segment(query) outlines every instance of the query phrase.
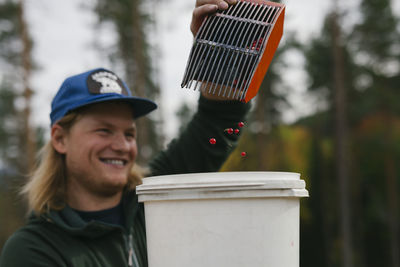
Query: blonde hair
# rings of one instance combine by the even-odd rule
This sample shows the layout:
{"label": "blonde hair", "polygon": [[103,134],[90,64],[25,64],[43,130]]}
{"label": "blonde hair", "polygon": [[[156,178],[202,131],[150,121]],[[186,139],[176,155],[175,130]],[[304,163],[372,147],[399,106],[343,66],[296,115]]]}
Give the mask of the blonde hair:
{"label": "blonde hair", "polygon": [[[21,194],[27,198],[28,206],[28,212],[31,213],[33,211],[38,216],[51,210],[60,210],[65,207],[66,183],[66,169],[64,155],[57,152],[54,148],[50,140],[41,150],[38,155],[38,164],[30,178],[27,184],[22,187]],[[147,171],[143,168],[135,164],[128,177],[128,182],[126,186],[126,190],[133,190],[138,185],[142,183],[142,179]],[[68,131],[72,126],[82,115],[78,112],[74,112],[67,115],[57,122],[55,122]]]}

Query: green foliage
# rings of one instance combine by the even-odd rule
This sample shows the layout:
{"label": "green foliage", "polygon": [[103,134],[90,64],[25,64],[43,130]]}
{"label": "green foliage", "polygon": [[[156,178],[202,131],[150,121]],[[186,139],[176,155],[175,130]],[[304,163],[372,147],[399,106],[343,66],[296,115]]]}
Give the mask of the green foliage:
{"label": "green foliage", "polygon": [[400,41],[400,37],[398,29],[398,18],[395,17],[393,13],[390,0],[362,0],[360,8],[361,8],[362,18],[360,23],[355,26],[354,31],[354,35],[353,37],[357,43],[357,48],[366,54],[363,54],[371,60],[367,63],[371,66],[374,64],[378,64],[393,60],[395,56],[399,56],[399,51],[394,49],[394,47],[399,45]]}
{"label": "green foliage", "polygon": [[360,68],[358,80],[364,82],[364,86],[359,86],[360,96],[364,101],[360,102],[359,109],[365,111],[364,115],[379,112],[383,110],[400,115],[400,111],[397,99],[400,97],[400,92],[398,89],[400,78],[400,66],[399,62],[400,54],[400,42],[399,19],[393,14],[390,0],[363,0],[361,3],[362,18],[360,23],[356,24],[353,31],[351,40],[358,57]]}
{"label": "green foliage", "polygon": [[288,67],[284,57],[299,44],[294,40],[289,40],[283,45],[278,47],[271,63],[257,94],[255,98],[256,103],[253,111],[251,115],[251,120],[261,123],[263,126],[264,130],[274,124],[278,124],[281,120],[283,111],[289,107],[289,104],[287,100],[287,94],[290,90],[287,85],[284,84],[282,74],[285,70]]}
{"label": "green foliage", "polygon": [[[397,164],[400,159],[400,104],[398,106],[400,77],[399,22],[392,12],[389,0],[362,0],[361,5],[361,20],[353,27],[342,33],[340,45],[343,53],[344,77],[344,85],[347,89],[349,133],[348,161],[350,174],[348,179],[351,216],[351,232],[353,252],[353,266],[358,267],[388,266],[394,267],[399,260],[399,221],[400,169]],[[272,115],[273,101],[273,88],[279,87],[280,71],[274,72],[274,67],[268,71],[266,85],[260,95],[264,97],[262,102],[257,102],[262,108],[255,107],[252,119],[248,123],[250,130],[253,122],[269,123],[269,127],[259,131],[246,131],[237,148],[225,164],[221,171],[252,171],[256,170],[300,172],[307,182],[310,198],[302,200],[301,221],[301,266],[324,266],[331,267],[342,266],[341,251],[343,244],[339,229],[340,216],[339,203],[339,189],[336,174],[334,102],[335,88],[334,72],[332,15],[328,14],[322,27],[320,35],[314,37],[308,43],[298,46],[304,54],[306,61],[305,69],[308,75],[308,89],[311,94],[315,94],[327,104],[327,109],[300,119],[290,126],[282,126],[279,122],[279,116]],[[256,116],[256,112],[261,110],[269,116]],[[242,150],[247,152],[246,158],[239,157]],[[341,15],[341,21],[346,21],[346,15]],[[257,118],[271,120],[266,122]]]}
{"label": "green foliage", "polygon": [[[398,133],[397,126],[400,115],[397,100],[400,96],[397,83],[400,72],[398,67],[388,68],[384,65],[398,61],[399,56],[394,47],[398,45],[397,21],[390,10],[390,1],[366,0],[361,2],[362,19],[349,34],[342,35],[342,49],[344,53],[345,85],[348,91],[349,108],[348,112],[350,136],[349,158],[350,172],[350,203],[352,230],[354,266],[395,266],[395,258],[400,255],[396,252],[399,248],[394,245],[399,239],[396,235],[395,223],[398,212],[395,204],[400,182],[399,177],[400,171],[394,163],[398,160],[400,153],[396,137]],[[314,249],[312,254],[305,249],[302,253],[301,266],[339,266],[341,256],[339,252],[342,244],[338,230],[339,214],[336,210],[339,203],[339,192],[335,192],[338,187],[333,175],[336,171],[334,164],[336,160],[332,146],[335,132],[332,108],[334,93],[332,46],[330,19],[328,15],[320,36],[314,38],[305,48],[306,66],[310,81],[309,91],[323,94],[328,105],[328,110],[320,114],[315,114],[296,123],[307,125],[313,134],[314,144],[311,167],[311,195],[310,204],[316,220],[302,228],[302,236],[317,241],[324,246]],[[319,262],[315,262],[315,249],[318,255],[325,255],[318,258]],[[303,241],[304,247],[311,248],[307,241]],[[315,232],[316,227],[321,227],[322,231]]]}
{"label": "green foliage", "polygon": [[18,137],[18,130],[20,130],[19,123],[18,124],[19,119],[18,114],[14,106],[14,102],[16,97],[15,92],[10,85],[0,84],[0,148],[0,161],[8,168],[14,168],[15,172],[18,168],[15,162],[19,155],[18,151],[19,151],[18,147],[21,146]]}
{"label": "green foliage", "polygon": [[[108,22],[113,25],[117,33],[118,38],[116,51],[109,51],[110,55],[116,54],[119,61],[123,64],[129,85],[135,94],[154,99],[158,97],[160,89],[156,86],[152,77],[152,69],[150,57],[150,48],[148,43],[146,30],[151,22],[150,16],[143,10],[142,1],[136,0],[119,0],[115,1],[105,0],[98,0],[95,9],[100,24]],[[141,86],[145,86],[145,90],[142,89]],[[141,80],[143,84],[139,83]]]}
{"label": "green foliage", "polygon": [[[0,163],[1,161],[0,169],[5,168],[13,173],[24,173],[19,162],[23,161],[18,157],[23,157],[24,153],[24,144],[20,138],[22,130],[22,119],[19,111],[15,105],[16,100],[21,92],[18,89],[18,85],[22,83],[18,79],[18,74],[17,70],[21,68],[21,43],[19,33],[20,27],[18,17],[18,5],[12,1],[4,1],[0,6],[0,66],[5,66],[0,73]],[[1,177],[5,181],[11,177]]]}
{"label": "green foliage", "polygon": [[0,3],[0,44],[1,42],[0,51],[1,64],[3,67],[6,63],[11,64],[16,64],[20,59],[20,45],[17,44],[20,43],[19,37],[19,33],[20,29],[17,15],[18,9],[18,5],[12,1],[8,0],[3,3]]}
{"label": "green foliage", "polygon": [[[4,0],[0,2],[0,65],[1,69],[0,74],[0,250],[5,241],[17,228],[23,224],[25,210],[20,199],[17,195],[18,188],[28,172],[27,167],[28,158],[23,113],[20,106],[19,108],[16,103],[22,99],[23,90],[22,85],[23,69],[27,64],[23,67],[23,56],[27,60],[31,53],[22,53],[25,46],[27,52],[33,44],[29,37],[23,41],[22,34],[23,28],[21,24],[22,7],[19,2],[10,0]],[[41,141],[43,138],[43,132],[38,136]],[[36,130],[40,133],[39,129]]]}
{"label": "green foliage", "polygon": [[[301,201],[301,234],[300,259],[302,267],[332,267],[341,266],[341,248],[343,244],[338,227],[340,219],[338,182],[335,176],[336,170],[333,103],[334,91],[333,61],[332,15],[328,14],[321,28],[321,33],[303,45],[291,39],[286,46],[279,48],[255,100],[255,105],[238,146],[225,163],[221,171],[286,171],[299,172],[306,181],[311,197]],[[399,98],[400,70],[399,66],[400,52],[399,21],[390,8],[390,0],[362,0],[360,7],[361,19],[342,34],[340,43],[344,61],[345,85],[347,89],[349,132],[349,156],[350,174],[349,183],[352,229],[354,267],[395,266],[396,248],[396,228],[398,236],[400,177],[400,111]],[[150,48],[146,38],[146,30],[152,19],[143,8],[143,3],[138,0],[98,0],[95,10],[100,23],[111,23],[117,32],[118,40],[115,50],[108,52],[124,70],[130,87],[135,94],[157,99],[160,90],[151,75]],[[284,59],[287,52],[298,47],[306,59],[305,69],[309,79],[308,92],[317,95],[327,104],[327,109],[301,119],[290,125],[282,125],[281,113],[288,104],[284,101],[291,90],[283,84],[282,76],[287,66]],[[17,90],[12,86],[11,77],[2,72],[3,77],[0,89],[0,170],[5,167],[18,170],[17,159],[23,155],[16,151],[20,146],[18,127],[20,119],[14,105]],[[16,5],[11,1],[2,1],[0,5],[0,66],[18,66],[18,24],[16,18]],[[12,213],[18,211],[14,205],[16,198],[3,190],[0,194],[0,230],[13,231],[22,216]],[[154,146],[160,139],[153,120],[145,132],[154,152],[158,149]],[[178,114],[183,122],[187,121],[189,108],[183,105]],[[0,232],[0,245],[10,233]],[[8,179],[15,179],[16,174],[8,173]],[[0,185],[4,185],[4,177],[0,177]],[[243,151],[247,153],[246,158],[239,155]],[[347,14],[340,17],[345,23]]]}
{"label": "green foliage", "polygon": [[[264,134],[263,136],[266,140],[266,147],[259,147],[255,141],[256,139],[255,134],[248,130],[245,131],[238,146],[225,163],[221,171],[233,171],[244,170],[253,171],[257,170],[257,164],[259,161],[268,160],[268,169],[264,169],[264,171],[281,171],[298,172],[305,176],[302,178],[307,180],[309,169],[309,162],[308,162],[310,150],[310,134],[306,128],[300,126],[292,127],[281,125],[279,127],[275,127],[269,134]],[[245,158],[241,157],[241,152],[243,151],[247,153]],[[262,158],[257,158],[261,151]]]}
{"label": "green foliage", "polygon": [[[320,36],[317,36],[311,39],[308,44],[302,47],[306,59],[305,68],[308,75],[309,84],[308,85],[308,90],[313,93],[318,95],[321,100],[326,102],[329,110],[333,108],[334,90],[335,83],[333,74],[334,72],[333,45],[333,38],[332,40],[333,31],[332,24],[333,14],[328,14],[325,19]],[[360,72],[360,68],[355,64],[349,46],[347,42],[342,41],[340,49],[342,50],[345,70],[344,85],[346,88],[349,102],[356,102],[359,96],[358,92],[354,86],[356,75]],[[341,39],[346,40],[350,37],[345,32]]]}

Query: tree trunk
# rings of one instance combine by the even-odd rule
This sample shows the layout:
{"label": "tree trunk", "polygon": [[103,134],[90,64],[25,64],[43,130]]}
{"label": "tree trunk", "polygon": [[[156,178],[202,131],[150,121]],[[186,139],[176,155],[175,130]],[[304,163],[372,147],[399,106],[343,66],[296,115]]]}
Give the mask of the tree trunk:
{"label": "tree trunk", "polygon": [[342,257],[342,263],[343,267],[348,267],[353,266],[352,253],[352,238],[350,210],[349,189],[348,182],[349,176],[348,163],[349,159],[348,138],[347,111],[347,102],[344,72],[344,63],[343,52],[341,42],[341,30],[338,21],[338,15],[336,10],[332,17],[332,25],[333,33],[332,37],[333,45],[333,55],[334,67],[333,71],[334,83],[334,98],[335,120],[335,148],[337,179],[339,188],[340,232],[342,243],[341,251]]}
{"label": "tree trunk", "polygon": [[22,73],[23,85],[23,96],[25,101],[25,105],[23,113],[24,130],[24,137],[26,153],[26,163],[24,164],[28,173],[33,170],[35,164],[35,160],[36,142],[35,133],[30,124],[31,108],[31,99],[33,92],[30,88],[30,77],[32,68],[31,55],[31,42],[29,37],[28,28],[25,18],[24,9],[24,1],[20,0],[19,5],[18,19],[20,26],[20,36],[22,43],[23,47],[22,54],[22,67],[23,75]]}
{"label": "tree trunk", "polygon": [[385,141],[386,150],[384,162],[384,172],[386,180],[386,188],[388,200],[388,216],[390,248],[391,256],[390,262],[392,267],[400,267],[400,262],[399,219],[398,211],[399,209],[398,189],[397,178],[397,173],[394,152],[392,147],[394,142],[393,133],[394,124],[392,118],[389,114],[386,121],[387,130],[385,133]]}
{"label": "tree trunk", "polygon": [[[135,71],[133,88],[137,95],[141,97],[145,97],[146,83],[145,79],[146,75],[146,60],[144,57],[144,37],[142,33],[143,25],[141,25],[140,1],[133,1],[132,10],[132,27],[133,35],[136,40],[135,50],[133,53],[134,57]],[[147,153],[148,149],[151,149],[149,134],[150,132],[149,126],[150,128],[149,122],[147,117],[145,117],[137,121],[138,131],[138,137],[140,152],[139,162],[147,162],[151,153]]]}
{"label": "tree trunk", "polygon": [[262,171],[268,170],[268,159],[265,159],[264,155],[267,150],[267,134],[265,133],[265,129],[268,119],[265,110],[267,94],[263,91],[260,90],[258,95],[254,113],[255,113],[255,123],[259,124],[256,126],[257,132],[255,133],[257,142],[257,155],[258,159],[257,164],[257,170]]}

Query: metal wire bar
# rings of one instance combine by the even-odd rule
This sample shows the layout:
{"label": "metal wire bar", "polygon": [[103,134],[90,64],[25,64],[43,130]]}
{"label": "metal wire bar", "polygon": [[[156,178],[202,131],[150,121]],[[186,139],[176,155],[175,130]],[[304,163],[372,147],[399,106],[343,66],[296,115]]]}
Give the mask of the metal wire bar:
{"label": "metal wire bar", "polygon": [[[236,73],[238,72],[238,67],[233,75],[232,71],[227,77],[227,73],[225,73],[223,80],[227,79],[228,81],[231,80],[231,76],[233,78],[233,82],[231,85],[231,87],[228,94],[228,98],[229,98],[232,91],[233,86],[237,85]],[[240,53],[235,53],[237,54],[236,56],[232,56],[229,61],[228,65],[231,65],[232,61],[233,60],[234,60],[234,64],[233,62],[232,66],[240,66],[240,64],[236,65],[237,60],[240,55]],[[225,86],[224,90],[223,97],[225,97],[228,86]],[[259,14],[257,13],[254,15],[256,16]],[[246,48],[245,52],[247,50]],[[266,7],[265,5],[264,8]],[[262,9],[260,10],[262,11]],[[262,14],[262,12],[260,13]],[[222,91],[222,88],[221,89]]]}
{"label": "metal wire bar", "polygon": [[[262,24],[262,25],[266,24],[270,24],[269,22],[259,21],[255,19],[251,18],[239,18],[231,15],[227,15],[222,13],[218,13],[214,15],[216,16],[226,18],[234,20],[248,22],[254,24]],[[257,4],[252,3],[252,4],[257,5]]]}
{"label": "metal wire bar", "polygon": [[[247,58],[249,57],[249,53],[253,52],[253,50],[249,49],[246,45],[248,41],[245,40],[249,38],[250,38],[252,30],[258,25],[254,24],[253,24],[251,28],[252,29],[247,30],[245,35],[243,35],[241,44],[239,45],[238,43],[238,46],[244,49],[246,49],[246,53],[243,53],[238,56],[235,61],[233,65],[241,66],[239,67],[235,73],[235,78],[236,82],[232,97],[235,98],[236,93],[244,89],[240,86],[237,88],[241,81],[241,78],[243,70],[248,63],[247,62]],[[264,9],[268,7],[264,6],[261,8],[259,8],[260,12],[256,14],[255,15],[258,20],[261,19],[261,15],[263,10]],[[237,65],[236,63],[238,59],[239,57],[239,62]],[[255,49],[254,51],[255,53],[256,51],[256,56],[258,53]],[[243,56],[245,60],[242,62]],[[229,92],[228,97],[231,96]],[[246,33],[248,37],[246,38]],[[250,24],[249,27],[251,26]]]}
{"label": "metal wire bar", "polygon": [[[259,55],[258,57],[249,60],[246,71],[244,72],[244,76],[241,82],[241,87],[242,89],[239,93],[236,98],[243,99],[244,95],[245,97],[245,92],[247,92],[250,81],[256,66],[260,59]],[[268,33],[269,26],[267,26],[267,30],[263,31],[264,26],[260,26],[262,27],[256,27],[256,34],[254,37],[257,39],[253,39],[256,43],[255,44],[255,50],[259,44],[259,40],[263,40],[262,41],[260,45],[260,48],[262,48],[264,44],[266,38],[265,37]],[[270,12],[268,12],[269,16],[270,17],[273,13],[274,7],[272,7]],[[259,35],[257,37],[257,33],[261,30]],[[252,46],[254,45],[254,41],[253,42]],[[262,54],[261,52],[260,55]]]}
{"label": "metal wire bar", "polygon": [[[242,36],[243,31],[249,26],[251,22],[244,20],[238,20],[242,25],[240,33],[234,38],[234,42],[235,40],[237,44],[232,46],[236,48],[233,50],[237,50],[240,52],[247,52],[240,47],[241,46],[238,47],[237,45],[241,36]],[[251,12],[247,15],[250,17],[255,13],[257,14],[259,10],[257,9],[257,5],[252,3],[253,7],[252,5]],[[221,92],[224,84],[226,74],[232,71],[226,71],[224,75],[224,77],[221,83],[222,84],[219,89],[218,96]],[[230,64],[226,64],[228,57],[225,57],[222,66],[224,66],[227,70],[231,66]],[[219,81],[222,74],[222,71],[220,72],[217,80]],[[229,84],[229,79],[228,81],[227,79],[225,89]],[[229,51],[231,55],[234,54],[234,51]],[[213,92],[215,94],[216,89],[216,85]],[[230,40],[232,36],[232,33],[229,37]],[[232,56],[228,58],[232,60]]]}
{"label": "metal wire bar", "polygon": [[[194,60],[194,63],[192,67],[192,73],[190,73],[188,80],[190,81],[189,86],[190,88],[192,84],[192,83],[195,78],[196,72],[199,76],[200,75],[199,68],[201,67],[202,63],[204,64],[203,60],[204,56],[204,52],[207,51],[208,47],[207,45],[201,47],[204,48],[201,50],[201,54],[199,51],[199,56],[195,62]],[[229,9],[227,13],[229,14],[233,14],[239,5],[238,4],[233,7],[234,8]],[[198,80],[199,82],[199,77],[197,77],[196,80],[196,82],[194,90],[197,88]],[[212,27],[216,25],[214,24],[215,25],[210,24],[212,25],[208,28],[208,30]],[[212,17],[214,18],[213,23],[215,20],[215,16]]]}
{"label": "metal wire bar", "polygon": [[272,17],[271,15],[267,21],[269,23],[271,23],[275,20],[276,16],[277,15],[280,8],[279,7],[275,7],[272,12]]}
{"label": "metal wire bar", "polygon": [[205,27],[200,28],[193,46],[192,48],[193,54],[190,55],[189,58],[186,69],[186,72],[181,86],[187,85],[186,86],[186,87],[190,87],[190,85],[188,84],[192,69],[196,62],[195,60],[197,56],[198,52],[201,48],[201,46],[196,40],[201,38],[202,33],[207,30],[208,30],[210,24],[213,19],[213,17],[207,17],[205,22],[201,25]]}
{"label": "metal wire bar", "polygon": [[[254,70],[259,61],[259,59],[256,59],[258,60],[254,62],[254,64],[248,73],[248,79],[245,85],[245,89],[242,93],[241,96],[242,100],[246,94],[247,93],[250,82],[254,74]],[[279,7],[274,7],[271,12],[267,20],[272,22],[275,18],[278,13]],[[261,48],[262,50],[261,52],[263,53],[264,48],[264,44],[266,40],[265,36],[268,36],[269,32],[270,34],[271,26],[266,26],[266,27],[267,29],[265,31],[263,40]],[[261,27],[261,34],[264,32],[263,29],[265,26],[263,27]]]}
{"label": "metal wire bar", "polygon": [[[216,51],[217,51],[221,48],[210,46],[209,47],[209,48],[203,62],[205,62],[204,63],[200,69],[199,74],[199,79],[197,79],[202,81],[202,83],[199,90],[203,90],[203,88],[207,83],[208,79],[206,77],[211,75],[212,69],[212,67],[210,70],[210,65],[213,60]],[[220,17],[216,17],[220,19],[215,23],[214,28],[215,30],[215,28],[219,27],[220,23],[221,25],[225,19]],[[218,30],[215,34],[215,41],[219,43],[219,35],[217,34],[220,30],[219,28]],[[198,83],[198,81],[197,80],[195,87],[196,90]],[[204,71],[204,75],[202,75],[203,73],[203,69]],[[200,78],[201,74],[202,76],[200,80]],[[210,54],[211,51],[211,56]]]}
{"label": "metal wire bar", "polygon": [[[242,68],[239,72],[239,68],[234,77],[238,77],[237,80],[232,97],[234,100],[236,97],[236,93],[245,90],[242,87],[244,76],[241,80],[242,75],[243,77],[243,72],[244,68]],[[243,65],[244,66],[250,64],[251,58],[249,60],[247,54],[242,54],[239,59],[239,62],[236,64],[239,66]],[[246,46],[246,44],[248,44],[251,39],[251,34],[256,28],[260,27],[259,25],[255,24],[254,24],[247,38],[243,38],[242,41],[241,46]],[[262,12],[260,12],[258,19],[264,21],[265,17],[266,15],[267,17],[268,12],[271,8],[270,6],[264,5],[262,11],[264,11],[264,9],[268,9],[266,13]],[[230,94],[228,94],[228,97],[230,97]],[[257,58],[259,57],[257,54]],[[251,46],[250,49],[252,48]],[[239,90],[238,88],[239,85]]]}
{"label": "metal wire bar", "polygon": [[[232,45],[235,47],[237,47],[237,43],[238,43],[243,31],[246,26],[246,23],[241,20],[237,20],[237,23],[239,27],[241,30],[239,34],[237,33],[239,32],[238,30],[234,30],[230,32],[229,39],[232,39],[233,36]],[[252,3],[251,2],[248,6],[248,7],[241,15],[246,18],[247,17],[251,16],[251,15],[255,10],[255,5]],[[224,63],[224,66],[229,69],[229,64],[227,67]],[[215,91],[216,87],[214,86],[215,87],[213,93],[215,93]],[[210,92],[212,88],[210,86]]]}
{"label": "metal wire bar", "polygon": [[194,43],[193,47],[192,47],[186,67],[183,80],[182,79],[181,87],[188,87],[189,75],[190,71],[192,68],[195,57],[196,58],[198,50],[201,45],[200,43]]}
{"label": "metal wire bar", "polygon": [[[233,44],[237,49],[241,49],[238,46],[241,37],[244,30],[248,24],[249,23],[246,23],[242,20],[237,20],[238,27],[234,27],[238,29],[236,29],[230,34],[234,34],[233,43]],[[226,72],[225,73],[221,83],[225,85],[225,91],[229,85],[231,89],[232,87],[230,84],[230,79],[226,80],[226,74],[231,73],[235,71],[236,70],[232,69],[232,71]],[[251,12],[242,13],[241,16],[242,18],[246,18],[250,15],[254,13],[255,7],[254,3],[251,3]],[[238,53],[234,53],[232,50],[230,59],[234,58],[233,57],[233,56],[237,56]],[[228,69],[230,65],[233,68],[237,67],[229,64],[224,63],[227,67]],[[229,78],[232,75],[228,75]],[[219,88],[222,90],[223,87]],[[234,82],[236,80],[233,80],[233,84]]]}
{"label": "metal wire bar", "polygon": [[225,98],[243,100],[246,96],[248,90],[265,49],[265,44],[268,40],[269,36],[280,10],[279,6],[248,0],[239,0],[236,4],[223,11],[218,12],[211,16],[207,17],[200,27],[193,44],[189,57],[182,82],[180,87],[192,88],[196,90],[200,84],[200,91],[207,90],[209,93],[221,95]]}
{"label": "metal wire bar", "polygon": [[255,55],[259,54],[258,52],[251,50],[247,49],[249,48],[244,48],[232,45],[228,45],[220,42],[217,42],[205,40],[199,40],[198,43],[201,44],[207,45],[211,47],[226,48],[224,49],[239,51],[237,52],[242,52],[251,54],[255,54]]}
{"label": "metal wire bar", "polygon": [[[195,40],[195,45],[196,47],[193,56],[192,60],[190,60],[188,75],[186,81],[188,83],[187,86],[189,88],[191,87],[193,76],[195,72],[196,65],[200,63],[198,57],[203,47]],[[215,17],[208,17],[206,21],[205,22],[205,26],[198,34],[197,40],[201,40],[207,33],[210,29],[212,24],[215,19]]]}
{"label": "metal wire bar", "polygon": [[[182,82],[181,87],[185,87],[183,86],[187,84],[187,76],[189,69],[189,67],[192,63],[192,61],[197,50],[197,43],[195,40],[194,44],[194,48],[192,49],[191,50],[187,64],[185,69],[184,78]],[[207,27],[209,23],[210,20],[208,16],[207,18],[204,19],[207,20],[203,23],[201,25],[198,31],[198,33],[195,39],[196,40],[197,40],[199,35],[203,32],[203,28]]]}
{"label": "metal wire bar", "polygon": [[[236,19],[239,16],[246,13],[246,8],[242,9],[244,10],[240,9],[236,14],[233,14],[234,19],[232,23],[231,22],[230,27],[227,32],[230,32],[229,36],[228,34],[227,37],[228,41],[227,42],[232,48],[237,49],[237,48],[234,43],[235,39],[234,37],[235,29],[238,26],[240,26],[240,21]],[[241,5],[248,5],[245,7],[250,7],[246,2],[242,1],[238,3],[244,3]],[[232,53],[232,51],[228,51],[228,55],[225,57],[228,57],[230,53],[231,55]],[[224,84],[224,80],[222,80],[221,84],[221,88]],[[230,71],[228,70],[224,72],[226,73]],[[228,81],[227,84],[228,86]]]}
{"label": "metal wire bar", "polygon": [[210,33],[214,32],[209,30],[214,26],[215,26],[214,22],[217,18],[214,16],[208,17],[208,21],[204,23],[211,22],[206,26],[210,26],[199,32],[198,38],[196,38],[195,42],[196,48],[201,48],[197,50],[199,52],[194,55],[193,59],[197,59],[191,62],[190,69],[187,79],[189,83],[187,87],[191,87],[194,76],[196,73],[197,68],[200,63],[201,65],[201,59],[205,50],[207,49],[207,46],[201,46],[199,43],[200,40],[205,40],[209,39]]}
{"label": "metal wire bar", "polygon": [[[225,64],[226,62],[227,57],[225,56],[225,50],[223,55],[224,56],[221,56],[217,66],[218,66],[217,70],[215,71],[215,75],[213,80],[209,89],[209,93],[214,87],[213,93],[214,95],[218,86],[216,82],[219,82],[219,79],[222,74],[223,70],[219,71],[218,72],[219,68],[224,68],[225,66],[225,69],[229,67]],[[251,13],[247,16],[251,16],[256,10],[257,13],[256,4],[255,6],[252,2],[253,7],[250,7],[248,11]],[[228,39],[228,44],[232,37],[233,37],[231,33],[229,36],[227,35],[226,39]],[[226,52],[229,54],[230,50],[233,50],[228,48]],[[221,62],[223,59],[225,63],[221,64]],[[222,85],[220,85],[220,89],[219,92],[221,91]],[[232,46],[236,48],[237,50],[237,46],[233,45]],[[236,37],[240,37],[242,35],[240,34]],[[242,23],[244,23],[245,22],[238,20]],[[215,82],[215,78],[218,77],[218,78]],[[242,27],[242,32],[244,28],[245,27]],[[248,21],[247,24],[249,23]]]}
{"label": "metal wire bar", "polygon": [[[248,87],[247,86],[249,83],[251,79],[249,78],[253,76],[253,71],[255,66],[259,61],[260,57],[258,57],[249,60],[246,71],[245,70],[243,78],[240,82],[240,87],[242,88],[241,93],[236,96],[236,98],[238,98],[242,99],[245,94],[243,93],[247,91]],[[263,47],[266,38],[264,37],[269,33],[262,30],[265,26],[258,27],[260,26],[256,27],[255,26],[256,32],[256,34],[253,38],[253,44],[250,45],[255,47],[256,50],[258,46]],[[265,15],[267,17],[267,21],[271,14],[273,13],[274,7],[270,7],[268,11]],[[261,29],[260,35],[257,35],[257,34],[260,30]],[[261,44],[259,44],[260,39],[261,40],[262,40]],[[264,21],[266,18],[263,18]],[[246,41],[247,42],[251,40]],[[248,71],[251,70],[251,72]],[[268,26],[267,29],[269,28]],[[260,55],[262,54],[261,52]]]}
{"label": "metal wire bar", "polygon": [[[206,70],[208,69],[210,72],[211,74],[211,69],[210,71],[209,66],[212,60],[213,55],[214,56],[216,48],[215,51],[214,49],[211,55],[210,55],[210,51],[213,49],[209,49],[205,57],[205,59],[208,59],[210,57],[210,58],[207,65]],[[202,90],[205,85],[206,87],[207,81],[208,79],[205,78],[206,74],[205,72],[205,76],[204,74],[202,81],[204,81],[200,87],[200,90]],[[249,4],[247,2],[243,2],[245,3],[241,6],[244,7],[244,11]],[[202,71],[206,65],[207,64],[203,64],[203,65],[199,72],[201,73],[204,71]],[[197,84],[196,82],[195,88],[197,88]],[[238,13],[240,14],[240,10]],[[214,26],[217,26],[217,22],[216,25]],[[242,11],[242,8],[241,9]]]}

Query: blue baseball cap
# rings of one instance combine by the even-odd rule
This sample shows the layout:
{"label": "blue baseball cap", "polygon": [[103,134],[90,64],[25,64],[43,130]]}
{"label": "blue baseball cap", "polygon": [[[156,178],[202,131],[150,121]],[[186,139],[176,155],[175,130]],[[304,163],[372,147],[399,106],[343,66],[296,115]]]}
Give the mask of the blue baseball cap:
{"label": "blue baseball cap", "polygon": [[135,119],[139,117],[147,114],[156,109],[157,105],[151,100],[144,98],[132,96],[130,91],[126,84],[115,74],[112,72],[103,68],[97,68],[68,78],[64,81],[52,101],[50,117],[52,125],[70,112],[78,108],[92,104],[102,102],[120,100],[131,104],[133,111],[133,115]]}

